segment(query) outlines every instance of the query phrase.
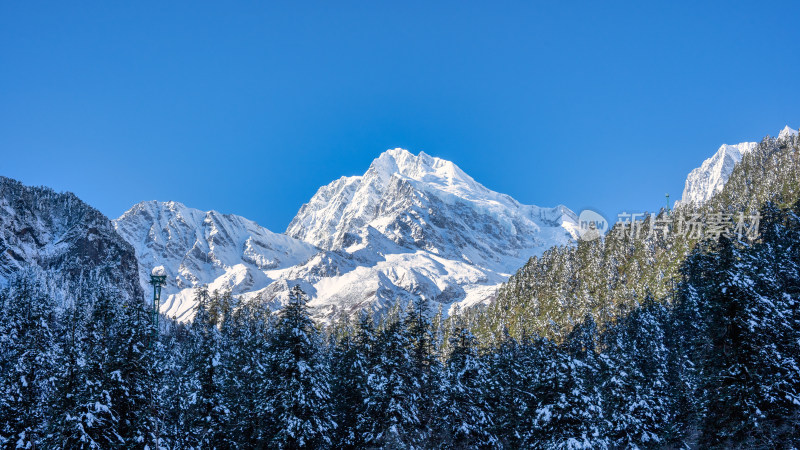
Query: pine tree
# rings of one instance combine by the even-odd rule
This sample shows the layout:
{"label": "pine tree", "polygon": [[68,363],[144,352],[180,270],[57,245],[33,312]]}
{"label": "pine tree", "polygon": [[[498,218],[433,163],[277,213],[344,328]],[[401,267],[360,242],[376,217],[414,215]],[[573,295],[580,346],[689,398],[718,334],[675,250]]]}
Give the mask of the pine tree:
{"label": "pine tree", "polygon": [[485,363],[478,355],[474,336],[467,329],[457,325],[450,339],[451,349],[447,362],[444,382],[442,386],[444,393],[437,425],[437,434],[443,448],[489,448],[497,445],[497,438],[492,434],[493,422],[487,402],[489,374]]}
{"label": "pine tree", "polygon": [[778,211],[763,210],[769,218],[766,232],[760,244],[739,246],[723,236],[711,255],[716,270],[711,283],[702,286],[709,332],[709,348],[702,363],[708,408],[703,421],[703,445],[716,446],[737,444],[778,446],[797,439],[793,418],[798,415],[798,394],[797,327],[790,319],[796,317],[797,297],[793,297],[791,285],[797,286],[797,281],[781,286],[788,279],[778,274],[780,266],[797,266],[797,250],[791,250],[792,244],[782,239]]}
{"label": "pine tree", "polygon": [[492,349],[489,370],[490,376],[487,403],[493,417],[493,433],[498,439],[499,444],[504,447],[517,448],[521,447],[525,434],[523,429],[527,424],[526,419],[531,413],[531,408],[535,408],[535,400],[529,391],[531,382],[528,376],[528,371],[533,362],[528,359],[524,348],[504,328],[504,335],[498,346]]}
{"label": "pine tree", "polygon": [[607,438],[601,434],[602,412],[601,398],[598,387],[599,373],[599,363],[595,345],[597,332],[596,325],[590,315],[586,316],[583,322],[574,328],[565,341],[563,349],[551,348],[547,356],[544,360],[548,365],[540,369],[544,376],[535,389],[540,393],[537,411],[537,439],[544,447],[565,448],[604,448],[608,446]]}
{"label": "pine tree", "polygon": [[49,414],[48,407],[54,387],[56,369],[53,362],[60,360],[59,349],[55,341],[55,306],[51,297],[43,293],[43,289],[23,275],[12,280],[5,294],[5,314],[2,333],[4,346],[1,358],[3,371],[0,375],[0,397],[4,406],[0,414],[0,435],[3,441],[18,448],[33,448],[41,446],[46,431],[45,427]]}
{"label": "pine tree", "polygon": [[192,420],[192,406],[194,402],[193,394],[196,386],[192,362],[194,360],[192,335],[187,324],[178,323],[174,327],[170,327],[167,334],[162,337],[164,353],[162,358],[165,362],[163,383],[165,387],[160,401],[164,407],[162,416],[164,424],[163,431],[159,434],[166,442],[170,443],[176,448],[190,448],[194,444],[193,433],[190,427]]}
{"label": "pine tree", "polygon": [[419,398],[420,381],[413,376],[408,329],[405,327],[397,309],[385,318],[376,340],[375,347],[368,362],[368,389],[365,403],[366,409],[362,423],[368,426],[363,438],[368,446],[376,446],[388,448],[408,448],[420,445],[414,431],[419,429],[420,423]]}
{"label": "pine tree", "polygon": [[603,383],[604,418],[607,424],[602,433],[610,438],[612,446],[621,448],[652,447],[661,445],[667,424],[671,423],[667,386],[668,352],[665,344],[662,322],[667,313],[664,307],[648,296],[642,306],[617,322],[614,328],[604,333],[605,351],[600,355]]}
{"label": "pine tree", "polygon": [[[111,393],[121,391],[119,372],[114,372],[112,356],[115,350],[119,323],[119,313],[116,301],[107,293],[102,293],[93,304],[92,312],[81,340],[72,344],[67,362],[76,373],[67,374],[66,385],[62,387],[73,406],[62,412],[66,415],[64,426],[58,444],[68,448],[92,448],[96,449],[111,448],[125,444],[118,432],[118,419]],[[72,365],[75,358],[80,360]]]}
{"label": "pine tree", "polygon": [[186,370],[191,374],[189,389],[189,401],[185,427],[192,440],[188,442],[192,447],[203,448],[226,448],[230,443],[224,432],[229,412],[223,393],[224,382],[220,332],[214,320],[219,320],[219,316],[212,317],[209,313],[209,306],[213,301],[218,303],[219,299],[214,300],[205,288],[200,288],[196,295],[197,306],[194,319],[189,330],[188,352],[189,356]]}
{"label": "pine tree", "polygon": [[264,429],[271,416],[263,416],[261,406],[267,399],[260,399],[258,395],[262,386],[267,385],[268,381],[266,366],[268,361],[269,311],[264,309],[262,305],[255,303],[246,303],[233,311],[231,318],[222,329],[225,348],[223,353],[227,368],[224,392],[228,403],[235,406],[235,413],[231,415],[228,427],[228,433],[235,445],[241,448],[257,448],[259,444],[260,430]]}
{"label": "pine tree", "polygon": [[271,440],[271,445],[277,448],[313,448],[328,447],[333,443],[331,437],[337,424],[331,419],[330,402],[329,371],[322,358],[319,333],[310,317],[306,304],[306,294],[296,285],[290,292],[289,302],[283,309],[272,340],[270,359],[271,374],[270,385],[270,408],[275,416],[274,433]]}
{"label": "pine tree", "polygon": [[153,411],[154,403],[154,395],[157,391],[159,380],[155,378],[157,372],[154,368],[156,343],[153,341],[155,333],[152,327],[151,317],[143,302],[133,299],[122,302],[122,312],[120,316],[119,331],[116,337],[115,351],[112,355],[111,373],[119,383],[111,392],[113,410],[119,419],[118,432],[128,447],[135,448],[152,447],[155,439],[155,432],[162,427]]}
{"label": "pine tree", "polygon": [[363,311],[359,317],[359,322],[354,330],[347,324],[347,328],[342,335],[333,346],[331,358],[332,392],[332,407],[337,425],[335,443],[335,448],[359,448],[364,446],[364,434],[366,430],[364,423],[368,423],[369,419],[366,415],[365,401],[367,397],[368,385],[368,367],[370,356],[374,350],[374,328],[372,324],[372,318]]}
{"label": "pine tree", "polygon": [[84,371],[86,360],[82,343],[85,333],[86,322],[84,302],[75,301],[70,303],[65,310],[61,319],[62,324],[59,328],[58,339],[62,347],[60,354],[60,359],[57,363],[62,369],[57,375],[51,401],[52,418],[46,440],[46,445],[57,447],[61,445],[66,446],[66,441],[79,442],[83,430],[73,426],[76,414],[78,391],[81,387],[86,386]]}
{"label": "pine tree", "polygon": [[409,338],[410,350],[410,365],[411,377],[417,380],[418,388],[418,404],[416,408],[419,412],[419,423],[416,430],[410,430],[422,443],[430,436],[435,406],[439,400],[438,396],[440,392],[439,386],[441,382],[442,370],[432,324],[428,317],[430,306],[429,301],[424,297],[419,297],[418,299],[409,303],[404,319]]}

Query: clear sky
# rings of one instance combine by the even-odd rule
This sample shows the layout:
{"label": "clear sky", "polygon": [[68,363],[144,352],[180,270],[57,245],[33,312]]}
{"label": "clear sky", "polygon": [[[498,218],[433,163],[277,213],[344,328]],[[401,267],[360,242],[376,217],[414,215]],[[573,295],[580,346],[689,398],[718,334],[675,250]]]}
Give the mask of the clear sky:
{"label": "clear sky", "polygon": [[282,232],[302,204],[321,186],[343,175],[361,174],[382,150],[398,147],[450,159],[488,188],[506,193],[527,204],[598,208],[613,220],[620,210],[651,210],[663,205],[665,191],[679,198],[686,174],[722,145],[774,135],[785,125],[800,126],[800,25],[797,2],[552,2],[218,2],[193,1],[69,2],[6,1],[0,3],[0,175],[72,192],[113,218],[141,200],[175,200],[197,208],[244,215],[273,230]]}

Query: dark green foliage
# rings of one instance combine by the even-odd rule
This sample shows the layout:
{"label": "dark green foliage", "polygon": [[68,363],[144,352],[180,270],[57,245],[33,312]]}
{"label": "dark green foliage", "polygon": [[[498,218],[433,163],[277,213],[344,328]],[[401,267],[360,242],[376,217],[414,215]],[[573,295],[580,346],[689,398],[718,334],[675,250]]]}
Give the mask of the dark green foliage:
{"label": "dark green foliage", "polygon": [[348,323],[340,336],[335,339],[331,353],[331,372],[332,408],[337,426],[334,442],[336,448],[358,448],[364,446],[369,421],[366,405],[369,384],[368,369],[375,348],[374,329],[371,317],[362,313],[358,323],[354,326]]}
{"label": "dark green foliage", "polygon": [[226,298],[216,295],[212,298],[204,288],[197,292],[196,298],[198,302],[194,319],[189,329],[188,344],[185,349],[187,357],[186,370],[192,376],[188,380],[188,408],[185,427],[186,432],[192,440],[186,442],[190,447],[207,448],[224,448],[229,444],[224,432],[227,423],[229,412],[224,395],[225,368],[222,363],[222,347],[218,324],[225,319],[218,314],[212,315],[211,305],[225,302]]}
{"label": "dark green foliage", "polygon": [[0,435],[3,442],[23,448],[39,446],[44,438],[48,415],[47,405],[50,401],[49,394],[53,389],[54,364],[61,350],[55,339],[55,305],[48,296],[41,294],[39,286],[25,278],[17,278],[3,294],[3,302],[0,358],[0,405]]}
{"label": "dark green foliage", "polygon": [[322,349],[319,333],[309,315],[306,305],[307,297],[296,285],[291,291],[289,301],[280,313],[280,318],[274,333],[268,361],[271,371],[268,383],[271,396],[268,401],[270,411],[274,418],[274,432],[270,445],[276,448],[317,448],[330,446],[332,442],[331,436],[337,424],[331,419],[329,388],[329,373],[321,353]]}
{"label": "dark green foliage", "polygon": [[394,448],[402,448],[414,445],[419,437],[417,431],[421,424],[420,417],[420,381],[413,374],[409,331],[398,318],[390,316],[376,334],[375,347],[369,358],[367,372],[368,376],[366,406],[364,418],[367,427],[364,439],[367,445]]}
{"label": "dark green foliage", "polygon": [[642,306],[618,321],[602,337],[602,344],[605,350],[601,355],[603,408],[605,421],[610,425],[607,434],[612,446],[626,448],[637,447],[644,448],[664,445],[665,430],[674,422],[668,382],[669,354],[665,339],[664,328],[669,312],[665,305],[646,298]]}
{"label": "dark green foliage", "polygon": [[489,374],[487,365],[478,354],[475,337],[467,330],[458,326],[451,337],[451,351],[448,357],[441,386],[442,396],[435,427],[442,448],[489,448],[497,445],[497,438],[492,433],[494,428],[491,413],[488,406],[488,394]]}

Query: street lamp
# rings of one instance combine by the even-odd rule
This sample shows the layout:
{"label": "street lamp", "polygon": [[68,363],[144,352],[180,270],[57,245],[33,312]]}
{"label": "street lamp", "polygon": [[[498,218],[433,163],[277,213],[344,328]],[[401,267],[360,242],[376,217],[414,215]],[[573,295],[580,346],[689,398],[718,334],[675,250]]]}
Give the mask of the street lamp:
{"label": "street lamp", "polygon": [[155,333],[158,333],[158,318],[160,309],[161,293],[162,287],[166,286],[166,272],[163,266],[157,266],[152,270],[150,283],[153,287],[153,302],[152,319],[155,329]]}

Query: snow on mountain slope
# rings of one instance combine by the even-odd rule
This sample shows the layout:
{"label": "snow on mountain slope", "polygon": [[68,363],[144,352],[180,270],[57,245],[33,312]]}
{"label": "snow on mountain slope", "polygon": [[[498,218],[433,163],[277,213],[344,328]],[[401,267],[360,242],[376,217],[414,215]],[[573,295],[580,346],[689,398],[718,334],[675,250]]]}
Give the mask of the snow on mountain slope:
{"label": "snow on mountain slope", "polygon": [[797,136],[799,131],[791,128],[787,125],[780,132],[778,136],[778,139],[784,139],[791,136]]}
{"label": "snow on mountain slope", "polygon": [[[446,308],[455,304],[470,305],[490,299],[496,287],[533,255],[538,255],[551,246],[568,244],[576,235],[576,215],[565,207],[543,208],[521,204],[509,196],[486,189],[451,162],[422,153],[415,155],[404,149],[392,149],[376,158],[363,176],[343,177],[320,189],[307,204],[302,207],[287,229],[287,234],[310,243],[327,251],[349,256],[337,261],[356,261],[354,269],[337,271],[343,274],[335,279],[314,278],[312,305],[333,314],[339,311],[350,312],[367,304],[373,309],[383,309],[396,300],[421,295],[434,299]],[[313,260],[297,271],[296,276],[309,279],[307,273],[323,269]]]}
{"label": "snow on mountain slope", "polygon": [[[691,171],[686,180],[682,197],[678,204],[690,204],[701,205],[723,189],[734,168],[742,159],[744,155],[752,151],[756,146],[757,142],[746,142],[733,145],[723,144],[714,155],[703,162],[701,166]],[[778,139],[783,139],[789,136],[797,135],[798,131],[787,126],[778,134]]]}
{"label": "snow on mountain slope", "polygon": [[486,189],[450,162],[421,153],[417,156],[399,148],[381,153],[363,176],[343,177],[321,188],[293,219],[285,235],[274,234],[245,219],[194,210],[177,203],[140,203],[114,222],[117,229],[135,248],[141,265],[140,280],[146,286],[150,268],[161,264],[166,268],[170,282],[162,311],[183,320],[191,319],[192,287],[208,283],[212,289],[228,287],[245,299],[256,298],[278,308],[285,302],[289,285],[299,284],[312,298],[310,305],[320,320],[364,309],[383,311],[399,300],[408,300],[423,295],[439,303],[445,310],[455,304],[470,305],[491,299],[498,285],[530,258],[552,246],[568,244],[577,236],[576,215],[565,207],[543,208],[521,204],[509,196]]}
{"label": "snow on mountain slope", "polygon": [[142,285],[147,289],[151,268],[164,265],[169,280],[163,294],[162,313],[182,319],[190,318],[192,314],[194,288],[207,283],[211,289],[231,289],[235,295],[263,288],[272,283],[271,272],[302,263],[318,251],[314,247],[281,234],[273,233],[254,222],[238,216],[221,214],[215,211],[206,212],[190,208],[176,202],[161,202],[151,201],[137,204],[113,222],[117,231],[134,247],[140,267],[139,278]]}
{"label": "snow on mountain slope", "polygon": [[714,195],[722,190],[736,164],[741,161],[743,155],[753,150],[758,143],[752,142],[745,142],[734,145],[723,144],[714,155],[703,162],[701,166],[691,171],[686,180],[685,186],[681,200],[681,204],[692,204],[700,205],[704,203]]}
{"label": "snow on mountain slope", "polygon": [[[532,250],[568,242],[576,220],[574,213],[562,206],[551,208],[523,205],[507,195],[494,192],[476,182],[453,163],[421,153],[417,156],[401,148],[385,152],[371,164],[365,175],[358,177],[344,177],[320,189],[310,201],[302,207],[287,229],[287,234],[327,250],[342,250],[353,252],[361,248],[379,245],[379,240],[387,240],[407,251],[422,250],[439,256],[505,271],[517,269],[515,258],[527,260]],[[366,233],[371,229],[377,230],[377,234]]]}
{"label": "snow on mountain slope", "polygon": [[75,300],[84,288],[99,290],[109,288],[123,299],[142,299],[141,286],[136,282],[137,264],[133,248],[117,233],[108,218],[70,193],[58,193],[48,188],[26,186],[12,179],[0,177],[0,286],[19,274],[37,279],[48,285],[47,289],[62,300]]}

